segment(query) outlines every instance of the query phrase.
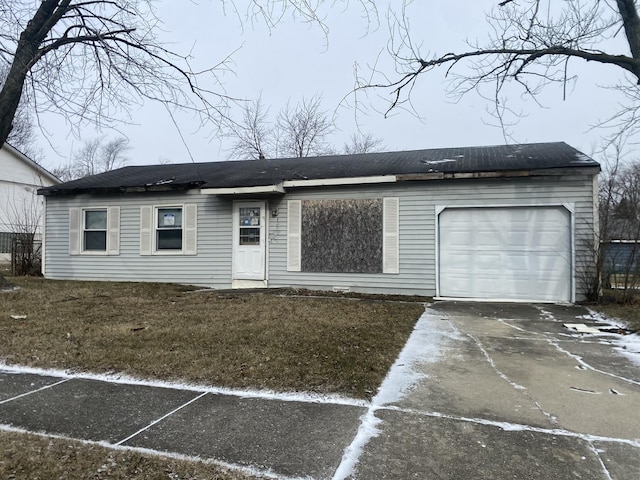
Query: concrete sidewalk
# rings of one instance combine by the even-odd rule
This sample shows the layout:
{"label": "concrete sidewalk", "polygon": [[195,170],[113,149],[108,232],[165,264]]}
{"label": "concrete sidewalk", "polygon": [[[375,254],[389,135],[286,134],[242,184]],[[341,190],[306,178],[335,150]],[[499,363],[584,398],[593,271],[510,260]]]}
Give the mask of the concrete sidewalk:
{"label": "concrete sidewalk", "polygon": [[341,459],[345,445],[350,443],[366,408],[363,401],[341,402],[337,399],[296,396],[253,396],[251,392],[233,394],[112,382],[92,379],[70,378],[0,371],[0,423],[27,430],[85,440],[106,442],[113,445],[141,448],[207,458],[265,473],[272,472],[283,478],[331,478]]}
{"label": "concrete sidewalk", "polygon": [[372,403],[344,398],[231,391],[70,376],[62,373],[0,368],[0,423],[20,429],[118,445],[208,458],[277,478],[346,479],[405,479],[409,478],[472,479],[640,479],[640,367],[616,352],[615,336],[576,335],[565,328],[563,322],[597,325],[595,319],[575,319],[588,313],[580,307],[439,303],[429,307]]}

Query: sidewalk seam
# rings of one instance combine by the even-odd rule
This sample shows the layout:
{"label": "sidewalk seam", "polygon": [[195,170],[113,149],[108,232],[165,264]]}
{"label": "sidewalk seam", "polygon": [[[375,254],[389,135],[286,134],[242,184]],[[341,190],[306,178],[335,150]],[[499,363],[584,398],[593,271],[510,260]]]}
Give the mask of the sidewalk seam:
{"label": "sidewalk seam", "polygon": [[52,384],[21,394],[11,398],[0,401],[0,405],[25,397],[34,393],[36,393],[56,386],[69,381],[70,379],[68,378],[63,380],[62,380]]}
{"label": "sidewalk seam", "polygon": [[126,442],[155,425],[196,401],[208,394],[208,392],[204,392],[189,401],[183,404],[159,418],[155,420],[146,426],[134,433],[114,444],[115,445],[119,446]]}

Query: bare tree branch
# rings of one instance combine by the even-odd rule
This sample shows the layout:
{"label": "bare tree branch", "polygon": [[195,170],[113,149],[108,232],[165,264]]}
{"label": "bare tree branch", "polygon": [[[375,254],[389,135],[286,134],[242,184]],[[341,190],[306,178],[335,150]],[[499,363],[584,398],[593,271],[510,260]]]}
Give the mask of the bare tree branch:
{"label": "bare tree branch", "polygon": [[229,133],[227,135],[233,138],[234,142],[230,152],[230,157],[240,159],[259,159],[266,158],[272,155],[271,152],[275,145],[274,130],[268,119],[269,109],[264,107],[261,96],[256,99],[242,106],[242,117],[239,122],[229,121],[228,126]]}
{"label": "bare tree branch", "polygon": [[[30,0],[0,0],[0,58],[9,68],[6,81],[0,91],[0,145],[6,141],[21,97],[26,94],[35,112],[58,112],[77,128],[87,122],[100,126],[111,126],[122,120],[122,113],[149,100],[161,102],[171,110],[182,109],[199,116],[201,125],[220,127],[226,117],[230,104],[237,100],[227,95],[220,81],[220,74],[229,70],[229,58],[221,52],[222,61],[204,70],[193,70],[190,55],[177,53],[159,40],[160,21],[156,16],[153,0],[43,0],[37,3]],[[301,0],[228,0],[222,2],[222,16],[227,10],[237,15],[241,25],[247,22],[262,22],[272,29],[286,17],[315,24],[327,35],[328,30],[319,7],[330,2]],[[375,0],[357,0],[368,19],[377,15]],[[338,0],[330,3],[347,5],[349,0]]]}
{"label": "bare tree branch", "polygon": [[[423,51],[423,46],[417,43],[418,32],[410,26],[409,2],[405,1],[401,9],[388,15],[390,36],[388,51],[395,63],[396,73],[374,70],[369,78],[359,78],[355,90],[378,89],[389,93],[386,115],[410,103],[412,90],[423,76],[432,74],[441,66],[450,81],[450,92],[458,97],[474,90],[487,98],[484,87],[490,85],[492,92],[493,114],[504,127],[506,109],[503,103],[507,86],[515,86],[521,89],[525,96],[537,102],[537,98],[547,85],[558,84],[563,90],[563,95],[567,95],[567,85],[577,79],[571,74],[569,61],[574,60],[603,65],[621,72],[628,80],[625,88],[638,91],[640,79],[640,18],[635,0],[567,0],[560,2],[549,0],[496,1],[497,9],[487,14],[488,28],[488,41],[468,43],[470,48],[464,51],[435,54]],[[615,118],[627,122],[627,131],[640,128],[638,120],[626,105]],[[611,41],[622,28],[630,54],[619,51]]]}

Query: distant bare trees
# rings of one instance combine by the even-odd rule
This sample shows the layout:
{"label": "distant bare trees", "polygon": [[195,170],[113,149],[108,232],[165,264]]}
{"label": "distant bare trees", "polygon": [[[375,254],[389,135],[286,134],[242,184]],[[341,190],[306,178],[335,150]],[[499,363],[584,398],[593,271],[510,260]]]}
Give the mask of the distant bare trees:
{"label": "distant bare trees", "polygon": [[624,162],[620,143],[614,147],[614,153],[604,159],[604,170],[601,176],[599,196],[600,205],[599,214],[599,223],[600,227],[597,266],[605,286],[612,286],[621,290],[623,302],[629,301],[640,289],[640,163],[638,159]]}
{"label": "distant bare trees", "polygon": [[383,140],[375,137],[369,133],[356,133],[351,135],[349,143],[345,143],[343,148],[344,154],[358,154],[376,152],[383,149]]}
{"label": "distant bare trees", "polygon": [[319,94],[309,99],[303,98],[301,102],[293,107],[289,101],[278,113],[274,121],[269,118],[270,109],[265,107],[261,97],[243,106],[240,121],[228,121],[228,134],[234,142],[230,152],[232,158],[243,159],[273,158],[280,157],[305,157],[332,153],[332,149],[329,144],[327,139],[335,130],[335,126],[326,111],[322,109],[322,98]]}
{"label": "distant bare trees", "polygon": [[80,149],[72,155],[72,159],[68,164],[54,169],[52,173],[63,181],[68,181],[116,169],[125,166],[128,161],[126,154],[130,148],[128,139],[121,137],[106,141],[104,137],[98,137],[85,141]]}
{"label": "distant bare trees", "polygon": [[[264,105],[261,97],[245,104],[241,110],[241,118],[237,121],[230,121],[227,128],[228,136],[232,138],[233,144],[230,153],[231,158],[240,159],[252,159],[286,157],[296,158],[334,154],[338,151],[332,146],[330,140],[337,130],[327,111],[322,109],[322,96],[316,95],[310,98],[303,98],[301,102],[294,106],[290,101],[280,110],[273,121],[270,117],[270,109]],[[373,152],[381,149],[382,141],[369,134],[358,133],[351,136],[350,142],[344,144],[344,153],[348,154]]]}
{"label": "distant bare trees", "polygon": [[333,153],[327,139],[335,130],[334,122],[328,117],[327,111],[322,110],[322,97],[317,95],[309,99],[303,98],[301,103],[293,107],[289,103],[278,113],[276,134],[279,156],[294,157],[303,157],[323,155]]}
{"label": "distant bare trees", "polygon": [[241,117],[238,122],[230,120],[227,127],[229,136],[233,139],[233,143],[230,153],[231,158],[240,159],[257,159],[270,157],[276,153],[277,147],[276,137],[274,127],[270,122],[269,117],[269,109],[264,106],[261,95],[253,101],[248,102],[241,108]]}

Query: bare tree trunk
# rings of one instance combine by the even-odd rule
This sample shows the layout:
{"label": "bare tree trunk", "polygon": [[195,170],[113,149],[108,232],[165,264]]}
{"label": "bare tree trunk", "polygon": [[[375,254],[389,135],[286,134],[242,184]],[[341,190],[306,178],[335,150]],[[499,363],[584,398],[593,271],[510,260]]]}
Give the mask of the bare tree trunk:
{"label": "bare tree trunk", "polygon": [[640,84],[640,17],[634,0],[617,0],[618,9],[624,26],[625,32],[630,48],[632,56],[635,60],[632,71],[638,79],[638,83]]}
{"label": "bare tree trunk", "polygon": [[66,10],[71,0],[43,0],[37,11],[20,36],[12,64],[0,94],[0,147],[5,143],[11,131],[14,117],[20,101],[26,76],[31,67],[39,59],[39,47],[48,34],[53,25],[58,21]]}

